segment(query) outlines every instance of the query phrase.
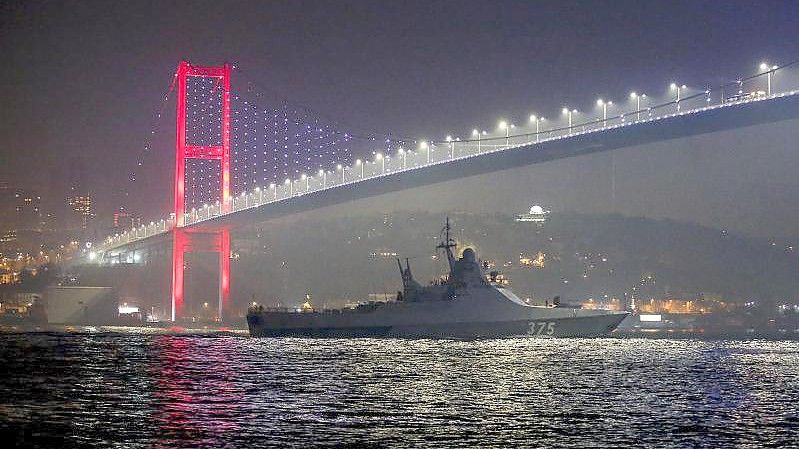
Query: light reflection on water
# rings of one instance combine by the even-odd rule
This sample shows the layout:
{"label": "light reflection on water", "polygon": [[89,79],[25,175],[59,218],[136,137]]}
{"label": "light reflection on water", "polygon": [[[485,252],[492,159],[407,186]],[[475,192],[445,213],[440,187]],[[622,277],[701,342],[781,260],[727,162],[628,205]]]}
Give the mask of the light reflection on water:
{"label": "light reflection on water", "polygon": [[191,447],[326,446],[357,442],[374,447],[421,446],[566,446],[789,446],[799,441],[799,342],[614,339],[514,339],[474,341],[360,339],[351,340],[299,339],[254,339],[237,336],[181,336],[134,334],[38,334],[0,334],[0,358],[4,373],[0,381],[0,427],[14,442],[56,447]]}

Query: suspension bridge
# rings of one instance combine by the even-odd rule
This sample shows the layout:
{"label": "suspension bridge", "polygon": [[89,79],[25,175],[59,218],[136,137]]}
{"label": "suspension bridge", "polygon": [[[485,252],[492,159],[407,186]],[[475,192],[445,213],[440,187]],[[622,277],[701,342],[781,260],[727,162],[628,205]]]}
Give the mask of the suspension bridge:
{"label": "suspension bridge", "polygon": [[[670,86],[672,97],[651,106],[646,95],[632,92],[629,110],[608,115],[608,108],[623,109],[611,102],[596,101],[602,113],[582,121],[574,120],[586,115],[568,107],[561,110],[563,124],[531,115],[523,126],[503,121],[493,133],[476,128],[464,137],[447,136],[439,140],[417,141],[405,138],[375,138],[344,132],[304,111],[298,111],[284,106],[264,110],[230,90],[232,65],[204,67],[181,61],[175,74],[172,89],[176,94],[174,209],[170,215],[97,241],[86,255],[90,262],[104,264],[137,263],[146,258],[148,252],[170,246],[172,251],[171,320],[181,318],[184,301],[184,259],[186,252],[218,252],[219,282],[217,316],[220,320],[230,305],[230,230],[290,214],[397,191],[569,157],[799,117],[799,89],[784,81],[778,90],[773,78],[792,66],[762,66],[755,75],[711,88],[693,90],[675,83]],[[356,153],[356,140],[363,138],[371,148],[380,143],[381,149]]]}

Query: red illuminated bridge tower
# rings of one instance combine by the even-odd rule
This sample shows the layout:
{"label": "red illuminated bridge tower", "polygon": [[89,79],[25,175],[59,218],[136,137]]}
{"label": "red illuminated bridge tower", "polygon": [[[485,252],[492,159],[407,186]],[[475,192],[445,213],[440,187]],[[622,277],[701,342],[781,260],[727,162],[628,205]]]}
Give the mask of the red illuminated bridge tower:
{"label": "red illuminated bridge tower", "polygon": [[[184,255],[189,252],[215,252],[219,254],[219,290],[217,319],[221,320],[223,311],[229,309],[230,285],[230,237],[228,229],[221,229],[208,232],[197,232],[184,229],[186,208],[185,191],[186,159],[220,160],[220,200],[222,213],[229,212],[231,207],[230,184],[230,77],[231,69],[229,64],[215,67],[204,67],[194,66],[185,61],[181,61],[175,76],[177,91],[176,137],[176,155],[174,195],[175,219],[173,234],[172,282],[171,301],[172,310],[171,317],[173,321],[182,316],[184,301]],[[187,142],[187,80],[191,77],[212,78],[216,89],[221,89],[221,129],[219,142]]]}

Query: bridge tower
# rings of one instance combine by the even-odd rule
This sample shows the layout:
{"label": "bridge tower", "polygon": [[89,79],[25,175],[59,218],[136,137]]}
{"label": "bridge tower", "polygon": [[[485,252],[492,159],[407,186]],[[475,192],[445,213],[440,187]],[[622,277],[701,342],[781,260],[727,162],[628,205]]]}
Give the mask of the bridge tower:
{"label": "bridge tower", "polygon": [[[174,187],[174,215],[171,302],[171,317],[173,322],[182,315],[184,303],[184,274],[185,256],[186,252],[205,251],[217,252],[219,256],[219,282],[217,318],[221,320],[223,311],[229,307],[230,285],[230,239],[229,230],[223,229],[212,232],[192,232],[184,228],[186,207],[185,200],[186,159],[220,160],[220,182],[221,192],[220,205],[223,214],[231,211],[230,179],[230,81],[231,67],[227,63],[221,66],[207,67],[194,66],[186,61],[181,61],[175,75],[175,80],[177,91],[176,136],[176,157]],[[187,80],[191,77],[214,78],[216,88],[221,89],[222,100],[220,141],[212,144],[205,142],[187,142]]]}

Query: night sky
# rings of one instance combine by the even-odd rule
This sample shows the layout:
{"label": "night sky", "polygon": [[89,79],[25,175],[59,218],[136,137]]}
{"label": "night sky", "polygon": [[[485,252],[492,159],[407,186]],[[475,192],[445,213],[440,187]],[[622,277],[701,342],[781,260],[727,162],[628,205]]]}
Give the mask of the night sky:
{"label": "night sky", "polygon": [[[173,126],[170,117],[155,118],[180,58],[202,65],[234,62],[233,91],[245,91],[248,81],[266,93],[263,102],[286,100],[334,119],[342,130],[438,139],[449,133],[467,135],[473,127],[493,129],[500,117],[522,123],[531,113],[555,117],[564,104],[591,111],[597,96],[625,101],[630,90],[661,93],[672,80],[696,86],[726,82],[755,72],[761,59],[780,64],[799,58],[794,37],[799,26],[799,3],[792,1],[711,1],[456,2],[452,1],[352,2],[109,2],[105,1],[51,2],[7,1],[0,6],[0,44],[3,69],[0,73],[0,101],[2,105],[0,177],[18,186],[41,190],[47,207],[63,203],[71,158],[79,155],[86,161],[89,187],[98,200],[100,219],[118,203],[114,191],[128,189],[148,219],[169,211]],[[143,168],[151,173],[132,184],[128,177],[152,129],[160,133]],[[799,192],[783,191],[781,195],[795,197]]]}

